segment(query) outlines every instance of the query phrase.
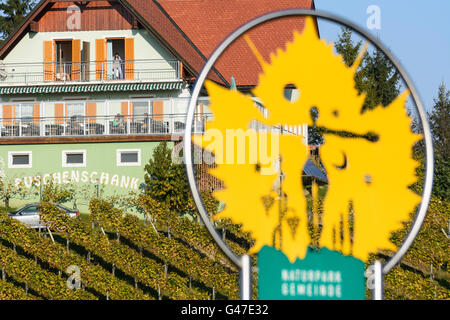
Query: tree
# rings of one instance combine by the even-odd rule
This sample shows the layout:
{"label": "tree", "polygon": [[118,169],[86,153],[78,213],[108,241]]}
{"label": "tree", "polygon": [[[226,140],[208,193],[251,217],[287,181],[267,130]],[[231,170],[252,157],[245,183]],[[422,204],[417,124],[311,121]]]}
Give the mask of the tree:
{"label": "tree", "polygon": [[437,196],[443,199],[449,199],[450,195],[448,187],[450,184],[450,165],[449,160],[450,152],[450,148],[449,144],[450,140],[450,129],[449,125],[450,121],[450,90],[446,90],[445,84],[443,83],[439,86],[437,99],[434,99],[434,105],[432,110],[429,114],[429,119],[433,140],[435,163],[434,181],[433,188],[433,193]]}
{"label": "tree", "polygon": [[367,93],[366,101],[363,107],[363,111],[373,109],[379,105],[386,106],[393,102],[400,92],[399,81],[400,83],[400,75],[398,71],[386,55],[377,49],[371,54],[367,55],[363,62],[361,83],[359,85],[360,88]]}
{"label": "tree", "polygon": [[[144,193],[156,201],[158,207],[161,203],[170,210],[180,214],[187,213],[191,215],[194,219],[198,219],[198,212],[194,201],[192,197],[184,166],[183,164],[177,164],[172,162],[172,150],[168,147],[166,142],[161,142],[153,153],[153,157],[145,167],[145,174],[144,179],[146,187]],[[217,213],[219,207],[219,203],[214,197],[211,190],[203,190],[200,193],[207,211],[211,214]]]}
{"label": "tree", "polygon": [[[366,52],[359,67],[356,72],[355,77],[355,86],[359,93],[365,92],[367,96],[362,111],[375,108],[379,105],[387,106],[399,95],[400,91],[399,85],[400,79],[400,75],[393,64],[385,54],[378,50],[375,50],[370,53]],[[351,30],[343,27],[335,45],[336,52],[343,56],[344,62],[347,66],[352,66],[362,48],[362,40],[354,43]]]}
{"label": "tree", "polygon": [[343,56],[344,63],[348,66],[352,66],[358,55],[361,49],[362,41],[359,41],[355,44],[352,39],[352,33],[351,29],[345,27],[341,27],[341,33],[338,37],[338,39],[335,43],[335,51]]}
{"label": "tree", "polygon": [[0,3],[0,38],[3,40],[10,36],[13,32],[25,19],[27,15],[32,9],[36,3],[36,1],[22,0],[7,0],[4,2]]}
{"label": "tree", "polygon": [[7,209],[10,209],[10,200],[15,197],[20,193],[20,185],[16,184],[13,178],[7,177],[5,176],[0,178],[0,197],[4,202],[4,204]]}
{"label": "tree", "polygon": [[63,185],[57,184],[51,179],[50,182],[42,186],[42,190],[41,201],[45,202],[58,203],[65,203],[70,201],[74,199],[75,195],[75,189],[73,185]]}
{"label": "tree", "polygon": [[146,186],[145,193],[158,201],[167,205],[169,209],[180,213],[182,212],[191,211],[194,209],[194,205],[190,195],[190,191],[183,164],[176,164],[172,162],[172,150],[168,147],[166,142],[161,142],[153,152],[153,157],[145,167],[145,174],[144,178]]}
{"label": "tree", "polygon": [[446,90],[445,84],[441,83],[438,90],[438,94],[437,99],[434,99],[434,105],[432,111],[429,115],[430,125],[433,136],[433,140],[435,152],[441,155],[444,159],[448,159],[450,155],[450,125],[449,127],[450,119],[450,90]]}
{"label": "tree", "polygon": [[[349,67],[353,65],[358,55],[362,49],[362,42],[361,40],[355,43],[352,38],[352,33],[351,29],[344,27],[341,28],[341,33],[338,37],[338,39],[335,44],[335,49],[337,53],[342,55],[345,64]],[[358,68],[355,75],[355,86],[359,93],[367,90],[367,84],[364,80],[367,76],[367,69],[363,68],[369,58],[369,54],[366,52],[359,67]]]}

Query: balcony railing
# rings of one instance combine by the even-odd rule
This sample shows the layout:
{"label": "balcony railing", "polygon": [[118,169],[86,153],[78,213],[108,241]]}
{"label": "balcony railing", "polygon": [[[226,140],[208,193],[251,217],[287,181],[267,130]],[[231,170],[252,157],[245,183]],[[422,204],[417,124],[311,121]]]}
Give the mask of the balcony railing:
{"label": "balcony railing", "polygon": [[[172,115],[142,116],[103,116],[87,117],[83,116],[63,117],[40,118],[8,119],[3,118],[0,128],[1,132],[1,137],[17,138],[24,137],[45,137],[96,136],[119,135],[160,135],[183,134],[186,126],[186,116],[182,115],[172,114]],[[204,133],[206,122],[212,120],[212,115],[208,114],[197,115],[193,123],[193,133]]]}
{"label": "balcony railing", "polygon": [[172,60],[164,60],[124,60],[117,64],[112,61],[72,62],[68,63],[36,63],[0,64],[0,85],[10,85],[50,83],[56,82],[63,83],[105,81],[118,81],[122,80],[137,81],[146,81],[177,80],[181,78],[181,65],[180,61]]}

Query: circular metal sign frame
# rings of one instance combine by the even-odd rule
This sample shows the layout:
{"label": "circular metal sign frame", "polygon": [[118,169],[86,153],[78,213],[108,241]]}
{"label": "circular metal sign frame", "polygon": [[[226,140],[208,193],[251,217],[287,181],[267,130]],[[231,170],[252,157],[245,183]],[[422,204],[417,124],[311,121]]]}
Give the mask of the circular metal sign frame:
{"label": "circular metal sign frame", "polygon": [[289,9],[270,13],[251,20],[236,30],[225,39],[216,49],[212,54],[200,73],[194,87],[188,108],[186,120],[186,129],[184,137],[184,159],[190,188],[201,217],[208,231],[224,253],[240,268],[244,268],[243,259],[235,254],[226,244],[215,228],[204,205],[199,191],[197,186],[193,167],[191,146],[192,144],[192,124],[195,109],[199,95],[208,74],[211,70],[215,63],[227,48],[238,38],[253,28],[266,22],[279,18],[297,16],[310,16],[331,21],[348,27],[367,39],[385,54],[399,72],[410,91],[413,99],[416,110],[422,125],[425,144],[426,158],[425,177],[420,206],[417,211],[414,223],[408,235],[398,250],[394,255],[383,267],[383,273],[386,274],[398,263],[409,248],[420,230],[425,218],[431,196],[434,165],[432,139],[430,128],[427,120],[426,115],[418,93],[412,81],[400,63],[386,47],[376,38],[358,26],[347,20],[341,17],[325,12],[300,9]]}

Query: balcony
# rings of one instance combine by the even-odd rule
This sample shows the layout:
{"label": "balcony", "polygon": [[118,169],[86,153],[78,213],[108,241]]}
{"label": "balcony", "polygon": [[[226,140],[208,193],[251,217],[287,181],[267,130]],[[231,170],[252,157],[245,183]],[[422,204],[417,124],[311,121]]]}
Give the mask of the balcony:
{"label": "balcony", "polygon": [[180,80],[182,77],[182,65],[180,61],[174,60],[126,60],[121,62],[119,67],[114,66],[112,61],[99,61],[63,63],[29,63],[7,64],[0,64],[0,86],[11,86],[43,84],[86,83],[95,82],[99,83],[110,82],[142,82],[169,81]]}
{"label": "balcony", "polygon": [[[184,134],[186,115],[164,115],[164,120],[163,117],[127,116],[102,116],[90,117],[74,116],[70,118],[30,118],[12,121],[12,119],[2,119],[4,124],[1,127],[1,137],[6,138],[39,137],[54,137],[99,136],[130,135],[134,136],[139,135],[165,135],[180,134]],[[205,129],[205,125],[212,117],[212,115],[202,115],[193,123],[193,133],[203,133]]]}
{"label": "balcony", "polygon": [[[60,101],[35,102],[0,105],[0,131],[1,139],[7,139],[31,137],[36,138],[65,137],[118,136],[161,135],[183,134],[186,126],[186,112],[189,98],[152,98],[150,99],[110,100]],[[193,123],[193,133],[204,133],[206,122],[213,118],[208,108],[209,102],[208,98],[200,98],[198,104],[198,112]]]}

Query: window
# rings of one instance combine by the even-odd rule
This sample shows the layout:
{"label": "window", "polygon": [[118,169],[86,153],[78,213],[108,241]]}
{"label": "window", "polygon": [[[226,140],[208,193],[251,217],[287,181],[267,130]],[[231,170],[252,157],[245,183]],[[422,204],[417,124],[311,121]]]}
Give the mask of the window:
{"label": "window", "polygon": [[149,106],[149,102],[147,101],[135,101],[133,102],[132,103],[133,111],[133,115],[136,117],[140,117],[142,118],[146,113],[149,114],[150,114]]}
{"label": "window", "polygon": [[19,213],[23,216],[30,216],[37,215],[38,213],[38,207],[36,206],[31,206],[26,208],[22,211]]}
{"label": "window", "polygon": [[30,151],[24,151],[22,152],[8,152],[8,160],[9,168],[32,168],[32,152]]}
{"label": "window", "polygon": [[15,112],[15,119],[17,120],[21,120],[24,122],[31,122],[33,118],[33,104],[25,103],[27,104],[22,104],[16,105]]}
{"label": "window", "polygon": [[62,167],[86,167],[86,150],[63,150],[62,153]]}
{"label": "window", "polygon": [[73,118],[82,119],[84,116],[85,112],[85,108],[84,103],[67,103],[67,117],[70,119],[75,119]]}
{"label": "window", "polygon": [[117,166],[140,166],[141,164],[141,149],[119,149],[116,154],[117,160]]}

